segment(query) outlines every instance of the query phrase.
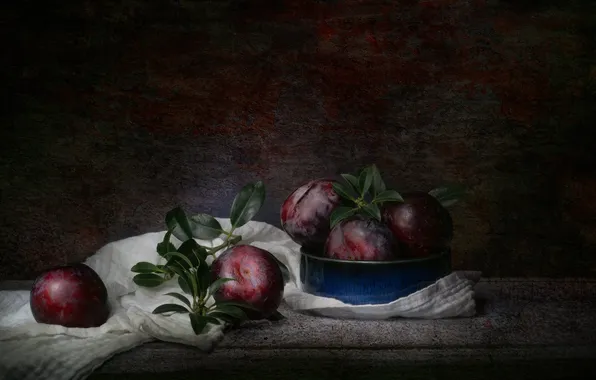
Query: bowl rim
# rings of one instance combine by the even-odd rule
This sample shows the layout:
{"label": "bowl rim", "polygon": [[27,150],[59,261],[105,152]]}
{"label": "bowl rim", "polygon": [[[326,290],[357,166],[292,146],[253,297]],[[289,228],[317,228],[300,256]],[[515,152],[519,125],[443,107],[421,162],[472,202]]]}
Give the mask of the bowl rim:
{"label": "bowl rim", "polygon": [[314,260],[330,262],[342,264],[356,264],[379,265],[404,264],[412,263],[429,261],[444,257],[451,253],[451,247],[447,247],[443,252],[425,257],[405,259],[386,261],[364,260],[350,260],[336,259],[324,257],[316,256],[306,252],[304,248],[300,247],[300,254]]}

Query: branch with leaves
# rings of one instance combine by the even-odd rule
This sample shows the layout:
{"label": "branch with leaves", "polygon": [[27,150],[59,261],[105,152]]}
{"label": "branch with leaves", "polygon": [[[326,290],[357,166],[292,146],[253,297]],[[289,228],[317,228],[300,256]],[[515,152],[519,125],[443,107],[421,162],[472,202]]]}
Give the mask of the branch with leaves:
{"label": "branch with leaves", "polygon": [[[381,221],[381,206],[387,202],[404,202],[402,195],[398,192],[394,190],[388,189],[377,167],[373,164],[362,169],[357,175],[351,174],[340,174],[344,181],[340,182],[337,181],[333,183],[333,188],[343,201],[343,204],[335,209],[331,215],[330,222],[332,228],[343,220],[347,219],[355,215],[363,215]],[[463,188],[458,185],[450,185],[431,190],[429,194],[435,197],[445,207],[450,206],[458,201],[465,193]]]}
{"label": "branch with leaves", "polygon": [[384,181],[381,176],[375,164],[362,169],[358,176],[351,174],[340,174],[345,183],[333,182],[333,188],[338,195],[344,200],[344,205],[337,207],[331,215],[330,219],[332,228],[343,220],[358,214],[368,216],[380,221],[381,215],[380,205],[385,202],[391,201],[404,202],[402,197],[396,190],[388,190]]}
{"label": "branch with leaves", "polygon": [[[157,244],[156,250],[160,257],[162,264],[156,264],[148,262],[138,262],[130,270],[137,274],[132,278],[136,284],[143,287],[156,287],[176,277],[178,284],[184,294],[176,292],[166,293],[183,304],[170,303],[158,306],[153,312],[155,314],[188,313],[191,325],[195,334],[200,334],[208,324],[237,323],[247,318],[245,310],[254,308],[245,303],[228,301],[214,301],[208,307],[208,302],[222,285],[229,281],[236,281],[232,278],[220,278],[213,281],[207,259],[211,255],[214,259],[218,252],[239,243],[243,236],[233,234],[235,230],[248,222],[257,214],[265,200],[265,186],[260,181],[244,186],[234,199],[230,212],[231,230],[226,232],[214,217],[203,213],[188,217],[179,206],[167,213],[165,219],[167,230],[162,241]],[[224,235],[223,243],[213,247],[199,245],[195,239],[211,241]],[[182,242],[177,249],[171,241],[172,235]]]}

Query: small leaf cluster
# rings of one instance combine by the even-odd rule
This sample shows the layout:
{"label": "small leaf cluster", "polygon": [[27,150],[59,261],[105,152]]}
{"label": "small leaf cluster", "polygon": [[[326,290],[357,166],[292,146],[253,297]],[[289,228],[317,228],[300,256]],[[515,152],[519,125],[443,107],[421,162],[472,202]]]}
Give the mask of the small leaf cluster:
{"label": "small leaf cluster", "polygon": [[[387,202],[404,202],[402,195],[396,190],[388,189],[376,165],[372,165],[365,167],[358,173],[354,174],[341,174],[343,182],[334,181],[333,188],[343,201],[342,204],[333,211],[330,217],[330,223],[332,228],[342,221],[356,215],[361,215],[381,221],[381,206]],[[428,192],[432,196],[436,198],[444,207],[449,207],[459,201],[465,195],[465,191],[463,187],[456,184],[439,187]]]}
{"label": "small leaf cluster", "polygon": [[434,190],[429,191],[429,194],[434,197],[445,207],[449,207],[453,205],[463,198],[466,194],[465,188],[458,184],[451,184],[447,185],[433,189]]}
{"label": "small leaf cluster", "polygon": [[364,168],[358,174],[340,174],[345,182],[333,182],[333,189],[342,199],[344,204],[336,208],[331,215],[330,219],[332,228],[340,222],[355,215],[363,215],[381,221],[381,213],[380,206],[386,202],[403,202],[403,198],[397,191],[388,189],[377,167],[373,164]]}
{"label": "small leaf cluster", "polygon": [[[260,181],[244,186],[236,196],[230,210],[231,231],[225,231],[217,220],[213,216],[203,213],[188,217],[181,207],[176,207],[167,213],[165,219],[167,230],[162,241],[157,244],[156,250],[160,257],[162,264],[156,264],[148,262],[139,262],[130,269],[136,274],[132,279],[137,285],[145,287],[156,287],[176,277],[182,292],[166,293],[183,304],[169,303],[158,306],[153,312],[154,314],[177,313],[188,313],[191,325],[195,334],[200,334],[208,324],[236,323],[246,319],[246,309],[255,309],[246,303],[227,301],[215,301],[208,307],[208,302],[224,283],[236,280],[232,278],[218,278],[213,281],[207,259],[210,255],[215,257],[218,252],[242,241],[242,236],[233,234],[234,230],[250,221],[259,211],[265,200],[265,187]],[[224,236],[222,244],[212,247],[206,247],[197,243],[196,239],[209,241]],[[182,242],[177,248],[171,241],[172,235]]]}

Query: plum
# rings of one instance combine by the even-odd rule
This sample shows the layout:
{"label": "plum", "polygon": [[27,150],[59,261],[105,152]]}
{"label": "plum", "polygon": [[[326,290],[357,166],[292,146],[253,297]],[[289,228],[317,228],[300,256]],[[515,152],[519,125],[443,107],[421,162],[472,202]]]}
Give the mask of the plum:
{"label": "plum", "polygon": [[30,293],[30,305],[33,316],[38,323],[61,325],[67,327],[96,327],[105,323],[109,315],[108,296],[106,286],[96,272],[87,265],[81,263],[72,265],[57,267],[44,272],[37,277]]}
{"label": "plum", "polygon": [[396,241],[392,233],[387,226],[374,219],[360,216],[356,216],[351,218],[343,220],[332,229],[325,244],[325,256],[329,258],[348,260],[361,261],[365,260],[372,261],[384,261],[396,259],[398,251]]}
{"label": "plum", "polygon": [[247,303],[257,310],[245,310],[248,318],[254,320],[269,318],[276,312],[282,300],[284,288],[284,282],[282,272],[274,256],[268,251],[249,245],[236,245],[221,253],[211,265],[211,271],[212,279],[223,278],[233,278],[237,281],[229,281],[223,284],[214,295],[215,301],[238,301]]}
{"label": "plum", "polygon": [[281,225],[285,232],[297,243],[303,247],[315,249],[322,248],[330,231],[330,218],[331,214],[340,203],[340,197],[334,190],[332,186],[334,180],[324,179],[317,179],[309,182],[301,186],[292,193],[283,203],[281,209]]}
{"label": "plum", "polygon": [[453,222],[449,212],[438,200],[428,193],[418,191],[402,194],[404,201],[399,203],[389,203],[384,206],[382,212],[382,221],[387,225],[406,252],[411,256],[426,256],[443,250],[449,246],[453,236]]}

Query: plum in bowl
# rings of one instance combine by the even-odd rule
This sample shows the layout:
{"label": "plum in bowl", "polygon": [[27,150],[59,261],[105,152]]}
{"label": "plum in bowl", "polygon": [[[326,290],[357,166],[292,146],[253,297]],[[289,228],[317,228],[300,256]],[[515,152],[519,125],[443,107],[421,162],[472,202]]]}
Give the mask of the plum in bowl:
{"label": "plum in bowl", "polygon": [[334,298],[353,305],[388,303],[409,295],[417,291],[449,273],[450,269],[450,251],[445,248],[431,251],[424,257],[409,257],[407,252],[402,251],[398,240],[387,225],[371,218],[356,215],[340,222],[331,230],[322,252],[302,247],[301,254],[301,279],[303,288],[306,292],[320,296]]}
{"label": "plum in bowl", "polygon": [[291,193],[283,203],[280,211],[281,223],[282,228],[290,237],[294,241],[301,246],[313,249],[321,248],[327,238],[330,230],[330,215],[339,204],[340,200],[339,196],[333,189],[333,181],[329,179],[318,179],[307,182]]}
{"label": "plum in bowl", "polygon": [[352,305],[377,304],[388,303],[409,295],[433,283],[451,272],[451,243],[453,236],[453,220],[445,206],[456,202],[463,194],[460,188],[454,186],[437,188],[426,193],[418,191],[406,193],[402,196],[397,191],[388,189],[374,164],[363,169],[358,175],[342,174],[343,182],[326,179],[313,180],[296,189],[284,202],[281,209],[281,226],[300,247],[300,278],[303,290],[315,295],[337,299]]}

